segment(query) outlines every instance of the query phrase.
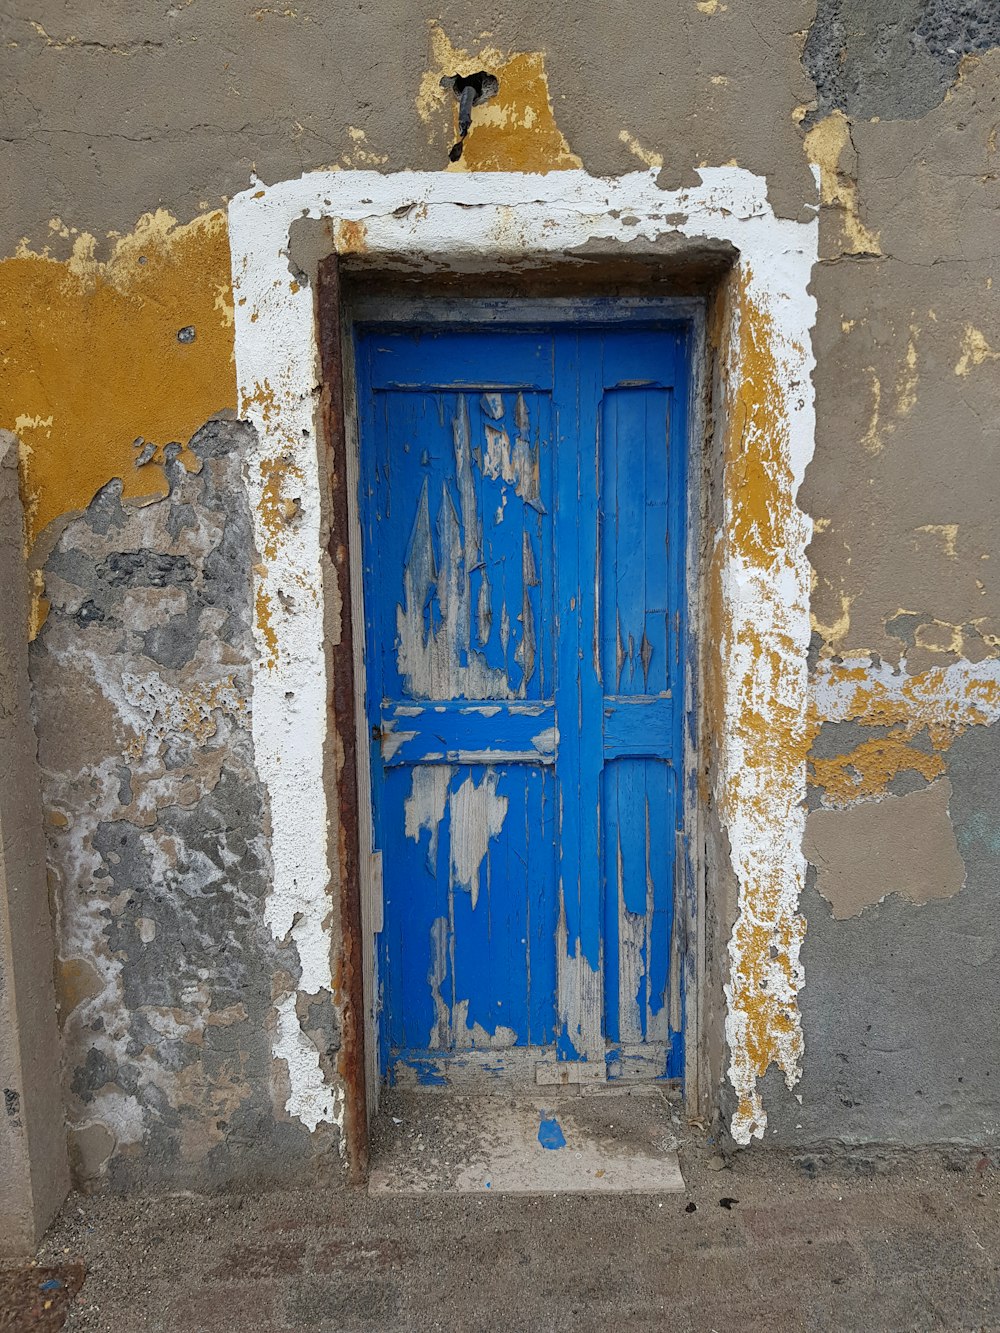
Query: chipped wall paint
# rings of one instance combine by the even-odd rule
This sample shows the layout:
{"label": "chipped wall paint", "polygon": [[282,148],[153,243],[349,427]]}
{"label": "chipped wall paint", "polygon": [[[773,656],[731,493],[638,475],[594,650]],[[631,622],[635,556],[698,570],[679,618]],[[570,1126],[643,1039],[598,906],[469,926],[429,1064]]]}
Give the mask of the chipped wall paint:
{"label": "chipped wall paint", "polygon": [[[273,311],[284,309],[286,297],[309,311],[308,328],[296,330],[287,346],[290,365],[269,364],[239,378],[240,414],[256,426],[255,443],[244,462],[244,476],[255,521],[255,544],[260,558],[254,569],[258,665],[254,675],[253,737],[257,765],[268,795],[274,879],[264,914],[276,941],[293,940],[302,962],[298,993],[315,998],[333,993],[328,811],[325,794],[324,757],[328,707],[321,543],[321,507],[324,483],[316,448],[314,417],[318,370],[312,323],[312,293],[290,277],[282,241],[272,233],[282,270],[261,287],[243,254],[233,254],[233,276],[238,298],[237,327],[268,327]],[[339,1088],[330,1085],[314,1047],[304,1035],[293,992],[275,997],[279,1017],[273,1053],[287,1065],[289,1085],[286,1110],[314,1130],[321,1123],[342,1124],[343,1100]],[[315,794],[315,801],[302,801],[303,790]]]}
{"label": "chipped wall paint", "polygon": [[1000,353],[992,348],[981,331],[970,324],[966,325],[961,345],[961,354],[954,368],[954,374],[963,377],[968,376],[971,368],[980,366],[988,361],[1000,360]]}
{"label": "chipped wall paint", "polygon": [[[258,429],[257,454],[246,471],[261,551],[272,542],[274,555],[255,572],[269,615],[257,625],[259,661],[255,677],[254,739],[272,818],[275,870],[270,913],[276,930],[293,928],[314,963],[303,985],[326,987],[329,974],[318,962],[331,949],[322,775],[326,721],[320,504],[324,479],[312,432],[317,391],[313,295],[289,278],[289,227],[300,217],[327,218],[342,250],[457,271],[542,264],[584,245],[616,247],[671,235],[728,240],[739,250],[724,338],[726,417],[725,527],[714,559],[720,652],[719,802],[739,883],[739,914],[730,947],[727,1032],[731,1054],[730,1077],[739,1099],[733,1134],[742,1143],[763,1133],[765,1118],[755,1086],[773,1061],[793,1085],[802,1047],[795,999],[803,977],[797,954],[803,925],[795,910],[804,874],[801,802],[805,794],[809,569],[805,551],[812,529],[794,502],[814,436],[810,335],[816,308],[807,286],[817,251],[817,221],[798,223],[773,216],[764,180],[736,167],[702,169],[697,187],[661,191],[654,170],[601,180],[574,169],[539,177],[505,173],[425,174],[319,173],[244,192],[229,205],[240,401]],[[296,517],[276,534],[262,526],[260,477],[281,457],[296,463]],[[288,1110],[302,1118],[316,1116],[322,1094],[316,1082],[291,1088]],[[317,793],[317,804],[304,816],[302,786]]]}
{"label": "chipped wall paint", "polygon": [[948,810],[953,788],[946,777],[920,790],[875,801],[866,801],[845,810],[816,809],[808,815],[804,844],[805,855],[817,869],[817,890],[831,905],[835,920],[847,919],[895,894],[916,906],[955,895],[964,887],[965,871]]}
{"label": "chipped wall paint", "polygon": [[828,806],[846,806],[865,799],[877,799],[885,794],[891,782],[903,772],[917,774],[930,781],[945,772],[944,758],[940,753],[919,749],[910,744],[914,728],[907,724],[893,733],[860,742],[849,752],[829,757],[810,754],[811,782],[823,791],[823,803]]}
{"label": "chipped wall paint", "polygon": [[[77,1177],[89,1183],[108,1178],[118,1187],[195,1184],[286,1176],[319,1145],[282,1112],[282,1070],[272,1058],[271,1030],[286,1019],[272,1009],[274,988],[295,995],[301,964],[294,947],[274,941],[261,922],[271,875],[265,800],[254,766],[251,738],[253,663],[250,513],[239,472],[253,433],[243,422],[209,421],[188,443],[197,468],[181,464],[178,446],[164,451],[168,494],[161,503],[138,506],[123,501],[120,481],[107,484],[81,514],[69,520],[43,566],[52,608],[31,649],[35,718],[47,826],[49,877],[58,924],[57,989],[60,1002],[68,1131]],[[311,1062],[335,1051],[339,1035],[310,1015]]]}
{"label": "chipped wall paint", "polygon": [[543,52],[505,52],[493,47],[481,47],[475,54],[455,47],[438,22],[430,22],[431,65],[422,78],[415,105],[423,123],[434,128],[441,125],[442,111],[450,102],[454,104],[454,139],[458,137],[457,102],[450,90],[442,87],[440,78],[457,74],[468,75],[484,69],[498,77],[499,89],[496,96],[476,107],[460,159],[447,165],[450,171],[508,171],[541,172],[579,168],[581,164],[559,129],[553,113]]}
{"label": "chipped wall paint", "polygon": [[183,446],[208,417],[236,406],[230,265],[225,213],[215,211],[182,226],[164,209],[144,216],[131,234],[109,237],[110,254],[102,260],[95,236],[74,233],[57,221],[52,224],[52,244],[71,243],[72,255],[64,261],[22,244],[17,254],[0,263],[0,393],[7,415],[0,423],[21,438],[22,492],[26,509],[29,547],[45,534],[35,567],[53,545],[65,517],[85,509],[101,487],[117,476],[126,499],[162,498],[167,491],[162,449],[173,442]]}
{"label": "chipped wall paint", "polygon": [[[798,1080],[804,1048],[797,999],[804,977],[799,955],[805,924],[797,909],[806,869],[801,849],[808,741],[809,568],[805,555],[812,524],[794,503],[813,446],[814,417],[811,394],[803,391],[813,370],[808,328],[788,326],[766,289],[758,295],[754,259],[747,258],[735,280],[741,289],[724,332],[724,518],[716,566],[722,606],[717,690],[721,691],[720,813],[727,829],[739,890],[738,912],[729,943],[726,1032],[730,1056],[730,1079],[739,1100],[730,1127],[738,1143],[762,1136],[767,1121],[756,1085],[773,1062],[790,1088]],[[811,297],[799,317],[815,316]]]}
{"label": "chipped wall paint", "polygon": [[1000,719],[1000,660],[992,657],[976,663],[964,659],[945,667],[936,667],[910,675],[904,661],[897,671],[885,662],[875,666],[868,658],[835,662],[827,660],[819,663],[812,684],[810,735],[814,739],[823,723],[851,722],[876,734],[859,741],[845,753],[830,756],[810,755],[810,783],[821,789],[824,806],[841,807],[885,796],[893,780],[905,771],[931,781],[946,773],[945,754],[959,737],[971,726],[989,725]]}
{"label": "chipped wall paint", "polygon": [[819,168],[822,205],[839,210],[843,234],[840,250],[845,254],[881,254],[880,240],[877,232],[867,227],[861,218],[857,173],[856,154],[851,136],[850,122],[841,110],[834,110],[805,133],[804,146],[808,159]]}

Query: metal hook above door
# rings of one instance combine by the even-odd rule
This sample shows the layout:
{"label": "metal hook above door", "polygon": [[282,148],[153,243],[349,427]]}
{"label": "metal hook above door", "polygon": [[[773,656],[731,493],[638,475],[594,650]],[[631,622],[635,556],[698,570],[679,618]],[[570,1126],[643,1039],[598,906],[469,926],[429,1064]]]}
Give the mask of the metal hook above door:
{"label": "metal hook above door", "polygon": [[461,158],[465,140],[472,123],[472,108],[495,96],[499,89],[499,79],[485,71],[479,71],[470,75],[454,75],[442,77],[440,82],[442,87],[451,89],[459,103],[459,114],[458,119],[459,137],[449,152],[449,158],[453,163]]}

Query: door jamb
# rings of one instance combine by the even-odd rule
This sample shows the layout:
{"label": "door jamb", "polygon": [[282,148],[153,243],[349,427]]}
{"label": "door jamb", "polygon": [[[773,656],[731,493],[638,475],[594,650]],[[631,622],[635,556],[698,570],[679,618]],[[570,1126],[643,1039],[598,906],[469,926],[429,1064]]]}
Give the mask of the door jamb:
{"label": "door jamb", "polygon": [[357,487],[357,463],[351,471],[350,460],[357,453],[348,443],[348,423],[354,416],[345,412],[345,368],[340,271],[335,254],[320,263],[317,286],[317,314],[321,380],[321,414],[328,453],[329,483],[325,502],[328,507],[328,556],[341,591],[340,636],[327,644],[331,727],[337,741],[333,762],[335,766],[339,838],[336,851],[342,940],[340,986],[342,998],[342,1025],[339,1069],[344,1082],[344,1142],[350,1183],[364,1183],[368,1171],[369,1121],[366,1094],[366,1014],[363,978],[365,943],[359,887],[364,843],[359,840],[360,793],[368,781],[366,767],[363,778],[358,762],[360,722],[356,681],[355,623],[363,623],[363,602],[355,599],[360,570],[359,549],[352,540],[352,490]]}

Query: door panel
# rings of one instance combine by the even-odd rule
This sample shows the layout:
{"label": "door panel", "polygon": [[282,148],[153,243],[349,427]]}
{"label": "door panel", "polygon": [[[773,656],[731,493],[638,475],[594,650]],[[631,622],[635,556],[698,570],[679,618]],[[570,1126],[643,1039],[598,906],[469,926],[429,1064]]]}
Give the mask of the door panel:
{"label": "door panel", "polygon": [[686,332],[675,326],[637,329],[362,329],[357,333],[368,716],[378,740],[372,771],[375,846],[383,853],[384,923],[379,945],[381,1067],[438,1082],[467,1066],[485,1074],[532,1068],[523,1058],[598,1062],[610,1076],[674,1076],[680,1064],[679,969],[671,965],[679,726]]}
{"label": "door panel", "polygon": [[397,702],[426,701],[543,699],[552,679],[551,582],[544,586],[538,570],[551,567],[550,396],[531,392],[462,392],[375,390],[373,400],[376,453],[368,492],[375,501],[373,541],[378,553],[379,594],[372,612],[377,616],[376,644],[384,699]]}
{"label": "door panel", "polygon": [[641,1044],[662,1046],[669,1060],[671,1045],[668,975],[676,823],[675,770],[669,761],[676,743],[675,684],[680,684],[680,629],[679,570],[670,546],[680,533],[681,476],[672,476],[671,423],[673,389],[635,383],[604,390],[600,413],[599,560],[602,592],[600,609],[601,673],[604,695],[602,818],[606,947],[605,984],[606,1038],[620,1046],[616,1068],[629,1067],[629,1050]]}
{"label": "door panel", "polygon": [[674,811],[672,770],[664,760],[616,758],[605,763],[602,788],[606,945],[609,962],[605,972],[606,1033],[609,1042],[627,1046],[645,1042],[669,1043],[667,978],[673,893]]}
{"label": "door panel", "polygon": [[[401,1059],[469,1049],[497,1049],[517,1045],[546,1046],[554,1040],[556,1020],[554,1001],[556,902],[554,879],[554,828],[551,766],[511,765],[397,765],[389,771],[383,793],[384,863],[392,869],[386,876],[382,982],[386,995],[403,1001],[386,1006],[386,1034],[391,1050]],[[521,893],[509,892],[512,884],[521,885]]]}

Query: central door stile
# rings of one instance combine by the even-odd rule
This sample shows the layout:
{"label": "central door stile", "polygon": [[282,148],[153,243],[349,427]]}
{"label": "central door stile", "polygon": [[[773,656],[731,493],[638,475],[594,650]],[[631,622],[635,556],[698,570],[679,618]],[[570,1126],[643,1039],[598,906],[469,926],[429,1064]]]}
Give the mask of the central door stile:
{"label": "central door stile", "polygon": [[556,709],[560,740],[556,774],[560,805],[560,930],[556,941],[560,1016],[563,1027],[557,1047],[558,1060],[604,1062],[603,961],[599,800],[602,762],[600,688],[597,672],[598,589],[593,554],[597,547],[597,407],[600,397],[600,357],[585,335],[564,329],[555,338],[554,389],[557,488],[555,532],[559,616]]}

